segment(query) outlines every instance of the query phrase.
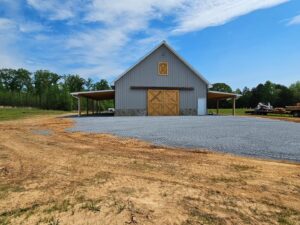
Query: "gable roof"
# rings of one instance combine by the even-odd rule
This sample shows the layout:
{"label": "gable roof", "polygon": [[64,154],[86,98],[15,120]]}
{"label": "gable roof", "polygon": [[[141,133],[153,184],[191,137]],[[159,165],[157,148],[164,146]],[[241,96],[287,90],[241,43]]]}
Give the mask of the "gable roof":
{"label": "gable roof", "polygon": [[153,53],[158,49],[163,46],[164,46],[169,50],[185,65],[193,72],[202,80],[208,85],[210,85],[210,84],[204,77],[204,76],[195,69],[179,55],[173,48],[166,43],[166,41],[162,41],[161,43],[146,55],[143,57],[135,64],[123,73],[116,78],[113,83],[117,82],[120,79],[129,72],[137,66],[149,56]]}

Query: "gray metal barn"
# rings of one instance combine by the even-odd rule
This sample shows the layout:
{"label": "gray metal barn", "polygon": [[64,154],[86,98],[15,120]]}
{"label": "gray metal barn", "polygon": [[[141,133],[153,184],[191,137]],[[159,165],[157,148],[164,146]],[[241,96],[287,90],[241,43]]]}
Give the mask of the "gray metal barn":
{"label": "gray metal barn", "polygon": [[[230,93],[212,92],[208,90],[210,84],[207,80],[181,57],[164,41],[143,58],[114,81],[114,90],[95,91],[87,92],[82,92],[70,93],[75,97],[79,99],[79,114],[81,113],[80,106],[80,99],[83,97],[94,100],[115,99],[115,116],[131,116],[135,115],[142,116],[150,115],[154,116],[165,115],[203,115],[207,114],[207,99],[213,99],[217,100],[232,98],[234,103],[237,95]],[[233,115],[235,106],[233,103]]]}

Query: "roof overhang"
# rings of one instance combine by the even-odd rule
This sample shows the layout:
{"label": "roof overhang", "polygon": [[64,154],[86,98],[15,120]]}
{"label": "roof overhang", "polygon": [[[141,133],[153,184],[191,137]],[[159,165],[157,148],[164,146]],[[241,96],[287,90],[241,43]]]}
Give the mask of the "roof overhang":
{"label": "roof overhang", "polygon": [[233,93],[224,92],[214,91],[208,91],[208,95],[207,96],[208,100],[222,100],[232,98],[238,98],[242,95],[239,94]]}
{"label": "roof overhang", "polygon": [[115,90],[101,90],[97,91],[91,91],[75,92],[71,93],[72,96],[77,98],[79,97],[83,97],[95,100],[110,100],[115,98]]}

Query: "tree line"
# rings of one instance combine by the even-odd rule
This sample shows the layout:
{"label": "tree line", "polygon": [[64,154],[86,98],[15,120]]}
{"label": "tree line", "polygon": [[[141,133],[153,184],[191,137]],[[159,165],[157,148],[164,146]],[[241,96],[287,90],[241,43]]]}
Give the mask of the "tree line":
{"label": "tree line", "polygon": [[[33,73],[21,68],[22,69],[0,69],[0,104],[1,106],[34,107],[44,109],[64,110],[69,111],[77,108],[77,100],[70,95],[71,92],[86,91],[111,89],[111,87],[105,79],[100,80],[99,82],[95,82],[91,79],[85,79],[77,75],[60,75],[47,70],[38,70]],[[102,101],[100,104],[100,109],[103,110],[109,107],[113,107],[113,101]],[[86,108],[86,103],[82,101],[83,108]]]}
{"label": "tree line", "polygon": [[[95,82],[91,79],[85,79],[77,75],[60,75],[47,70],[38,70],[32,73],[25,69],[0,69],[0,106],[34,107],[44,109],[64,110],[69,111],[77,108],[77,100],[73,98],[70,94],[72,92],[96,90],[103,90],[112,88],[105,79]],[[253,108],[260,102],[269,103],[275,107],[283,107],[287,105],[293,105],[300,101],[300,81],[298,81],[288,87],[268,81],[263,84],[260,84],[251,89],[246,87],[242,90],[238,89],[233,91],[231,87],[224,83],[217,83],[213,84],[210,90],[237,93],[242,95],[236,102],[237,108]],[[100,109],[103,110],[113,106],[113,101],[102,101],[100,104]],[[232,107],[230,100],[220,102],[220,106],[224,108]],[[208,105],[210,109],[215,107],[215,102],[209,101]],[[82,102],[83,108],[86,108],[86,102]]]}
{"label": "tree line", "polygon": [[[272,83],[271,81],[267,81],[263,84],[259,84],[255,87],[251,89],[245,86],[243,90],[237,89],[234,92],[230,86],[224,83],[217,83],[213,84],[210,90],[241,94],[241,97],[238,98],[235,105],[239,108],[252,108],[256,107],[259,102],[265,103],[265,104],[269,103],[275,107],[284,107],[288,105],[293,105],[300,102],[300,81],[295,82],[288,87],[280,84]],[[226,107],[231,107],[231,101],[221,101],[221,107],[228,108]],[[208,104],[210,108],[214,108],[214,101]]]}

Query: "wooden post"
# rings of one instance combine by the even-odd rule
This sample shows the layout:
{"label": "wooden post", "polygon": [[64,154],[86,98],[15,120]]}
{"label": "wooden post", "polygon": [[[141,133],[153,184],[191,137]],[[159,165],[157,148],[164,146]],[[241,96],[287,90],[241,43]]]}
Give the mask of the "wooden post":
{"label": "wooden post", "polygon": [[217,99],[217,115],[219,115],[219,99]]}
{"label": "wooden post", "polygon": [[86,111],[87,116],[89,112],[88,113],[89,107],[89,102],[87,97],[86,100],[86,108],[87,106]]}
{"label": "wooden post", "polygon": [[94,116],[94,108],[95,104],[94,100],[92,100],[92,113]]}
{"label": "wooden post", "polygon": [[98,99],[96,102],[96,114],[99,114],[98,105]]}
{"label": "wooden post", "polygon": [[235,111],[236,103],[235,99],[236,101],[235,97],[232,98],[233,104],[233,110],[232,108],[233,112],[232,110],[232,115],[235,116]]}
{"label": "wooden post", "polygon": [[81,114],[81,98],[80,97],[76,98],[78,99],[78,115],[80,118]]}

